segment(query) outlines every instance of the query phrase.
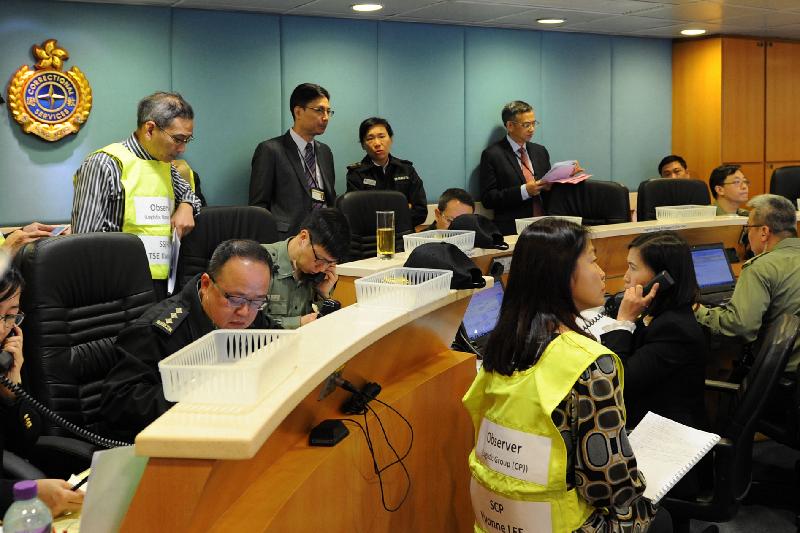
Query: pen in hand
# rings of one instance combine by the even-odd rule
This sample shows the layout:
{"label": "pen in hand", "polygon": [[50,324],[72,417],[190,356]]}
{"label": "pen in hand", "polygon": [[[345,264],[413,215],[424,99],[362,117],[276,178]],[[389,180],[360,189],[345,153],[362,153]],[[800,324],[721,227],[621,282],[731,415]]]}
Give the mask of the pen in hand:
{"label": "pen in hand", "polygon": [[88,475],[85,477],[76,484],[72,486],[70,490],[75,491],[81,487],[88,481],[89,477]]}

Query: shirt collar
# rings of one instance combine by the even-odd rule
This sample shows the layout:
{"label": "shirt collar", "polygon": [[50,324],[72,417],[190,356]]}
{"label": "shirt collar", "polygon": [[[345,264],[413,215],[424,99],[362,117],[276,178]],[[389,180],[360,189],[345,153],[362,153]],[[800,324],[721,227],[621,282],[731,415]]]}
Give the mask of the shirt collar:
{"label": "shirt collar", "polygon": [[294,268],[290,259],[288,249],[288,243],[291,238],[276,244],[277,252],[274,263],[277,268],[277,273],[274,273],[274,277],[279,278],[293,277]]}
{"label": "shirt collar", "polygon": [[[303,139],[292,127],[289,130],[291,136],[298,148],[301,153],[305,153],[306,145],[310,143]],[[313,147],[313,138],[311,143]]]}
{"label": "shirt collar", "polygon": [[123,141],[123,145],[124,145],[135,155],[140,159],[149,160],[153,160],[157,159],[147,152],[142,146],[138,140],[134,132],[127,140]]}
{"label": "shirt collar", "polygon": [[515,142],[508,134],[506,138],[510,145],[514,153],[518,153],[520,148],[524,148],[524,145],[520,145]]}

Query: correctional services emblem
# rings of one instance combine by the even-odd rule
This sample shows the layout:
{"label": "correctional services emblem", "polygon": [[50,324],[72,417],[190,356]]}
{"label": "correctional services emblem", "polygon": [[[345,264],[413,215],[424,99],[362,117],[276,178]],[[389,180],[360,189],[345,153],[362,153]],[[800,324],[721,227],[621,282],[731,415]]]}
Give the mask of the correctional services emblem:
{"label": "correctional services emblem", "polygon": [[13,117],[21,126],[24,132],[34,134],[47,141],[56,141],[70,134],[77,132],[82,124],[86,122],[92,106],[92,95],[90,86],[85,76],[78,68],[73,66],[69,71],[62,72],[63,62],[69,59],[68,51],[59,47],[55,39],[48,39],[40,46],[34,45],[31,50],[36,61],[33,70],[26,65],[21,66],[12,78],[8,87],[8,104]]}

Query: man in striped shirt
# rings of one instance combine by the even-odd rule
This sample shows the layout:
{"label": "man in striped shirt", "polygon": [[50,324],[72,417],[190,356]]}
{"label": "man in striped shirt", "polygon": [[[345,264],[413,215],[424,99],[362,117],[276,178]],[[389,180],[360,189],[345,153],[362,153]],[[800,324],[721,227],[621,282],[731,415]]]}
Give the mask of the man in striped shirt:
{"label": "man in striped shirt", "polygon": [[[100,231],[123,231],[125,211],[125,191],[122,180],[123,169],[120,160],[102,149],[88,156],[76,173],[74,179],[75,191],[72,210],[72,232],[77,233]],[[137,127],[133,134],[120,144],[138,159],[169,163],[185,151],[187,145],[193,138],[193,109],[179,94],[159,92],[142,99],[138,104]],[[188,234],[194,226],[194,215],[199,211],[201,204],[189,185],[180,175],[174,166],[170,164],[170,176],[176,207],[170,218],[171,226],[177,229],[180,235]]]}
{"label": "man in striped shirt", "polygon": [[202,205],[191,187],[181,176],[172,161],[179,158],[193,137],[193,109],[178,93],[157,92],[141,100],[138,105],[136,130],[125,141],[111,144],[89,155],[74,176],[74,195],[72,213],[72,232],[77,233],[119,231],[137,235],[143,242],[157,295],[164,297],[171,256],[171,240],[174,229],[180,239],[194,228],[194,216]]}

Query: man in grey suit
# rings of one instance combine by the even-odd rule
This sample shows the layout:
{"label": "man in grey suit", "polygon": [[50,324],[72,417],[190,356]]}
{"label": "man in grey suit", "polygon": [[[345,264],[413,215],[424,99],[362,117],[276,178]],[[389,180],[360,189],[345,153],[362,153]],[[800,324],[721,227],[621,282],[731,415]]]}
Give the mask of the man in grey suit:
{"label": "man in grey suit", "polygon": [[328,123],[334,112],[330,107],[329,92],[318,84],[304,83],[295,88],[290,97],[289,107],[295,123],[284,135],[261,142],[253,154],[249,196],[249,204],[270,210],[276,221],[280,241],[297,234],[303,220],[312,210],[328,206],[334,206],[336,195],[334,187],[335,179],[333,156],[328,146],[315,140],[316,136],[324,133]]}

